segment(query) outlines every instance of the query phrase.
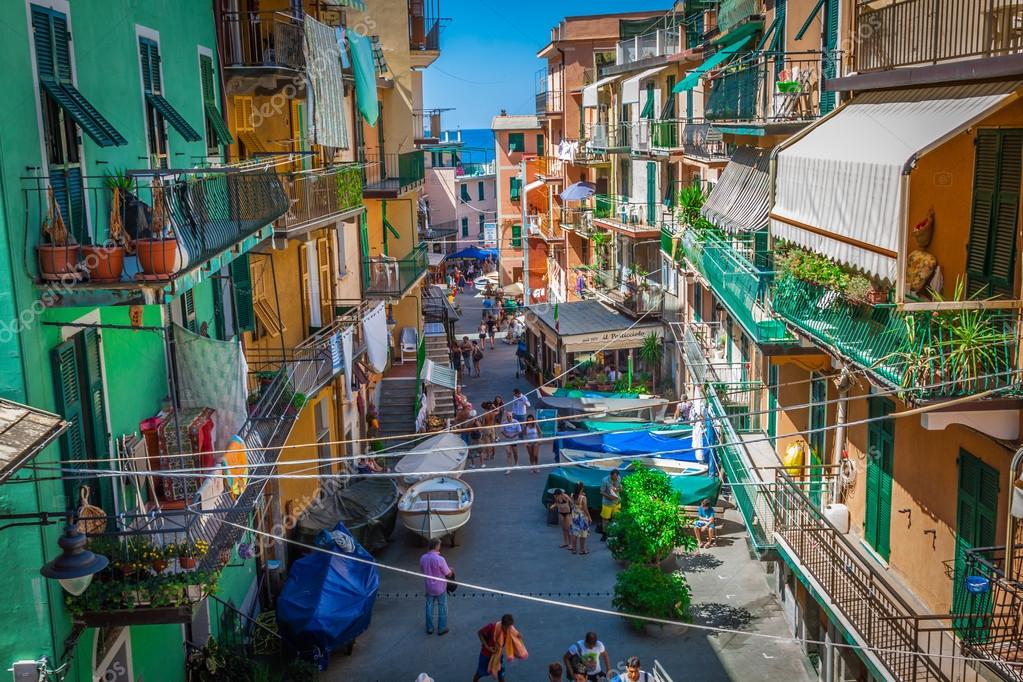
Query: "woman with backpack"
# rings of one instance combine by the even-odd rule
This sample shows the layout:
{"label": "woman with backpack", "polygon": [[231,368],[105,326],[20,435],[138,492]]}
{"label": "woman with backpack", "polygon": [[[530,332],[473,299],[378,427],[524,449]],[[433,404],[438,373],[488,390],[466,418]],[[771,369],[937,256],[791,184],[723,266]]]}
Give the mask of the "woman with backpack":
{"label": "woman with backpack", "polygon": [[473,373],[476,378],[481,376],[480,364],[484,356],[484,353],[482,347],[482,341],[479,343],[472,341],[472,351],[471,356]]}

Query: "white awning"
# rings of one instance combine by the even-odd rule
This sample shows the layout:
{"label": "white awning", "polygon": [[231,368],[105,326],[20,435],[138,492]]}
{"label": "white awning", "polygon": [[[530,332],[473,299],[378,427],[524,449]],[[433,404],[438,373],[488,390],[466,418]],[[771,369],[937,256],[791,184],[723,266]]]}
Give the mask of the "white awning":
{"label": "white awning", "polygon": [[421,376],[421,381],[445,388],[453,390],[457,387],[457,377],[454,369],[439,364],[430,359],[426,359],[423,368]]}
{"label": "white awning", "polygon": [[596,81],[583,89],[583,96],[582,101],[583,107],[596,107],[598,104],[598,92],[599,88],[616,80],[619,76],[610,76]]}
{"label": "white awning", "polygon": [[626,105],[639,103],[640,99],[640,82],[666,69],[667,65],[657,67],[646,70],[624,81],[621,89],[622,95],[622,104]]}
{"label": "white awning", "polygon": [[769,170],[771,150],[744,146],[736,150],[701,209],[703,217],[727,232],[751,232],[763,229],[767,224],[769,208],[769,195],[770,185]]}
{"label": "white awning", "polygon": [[906,198],[902,178],[911,171],[914,160],[1018,97],[1019,82],[1012,82],[872,92],[858,96],[828,119],[821,120],[777,155],[775,201],[770,217],[772,235],[824,255],[836,261],[891,281],[896,280],[898,245],[903,206]]}

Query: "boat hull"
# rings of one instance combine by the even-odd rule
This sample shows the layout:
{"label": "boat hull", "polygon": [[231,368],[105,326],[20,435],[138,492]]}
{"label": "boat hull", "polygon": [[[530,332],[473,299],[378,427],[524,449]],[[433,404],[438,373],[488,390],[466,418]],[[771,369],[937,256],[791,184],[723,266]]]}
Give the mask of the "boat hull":
{"label": "boat hull", "polygon": [[[642,463],[663,471],[667,474],[673,476],[706,475],[709,467],[705,463],[654,457],[632,456],[625,458],[616,457],[612,454],[601,453],[563,448],[560,452],[561,458],[588,468],[606,471],[627,469],[635,463]],[[601,461],[589,461],[598,459]]]}
{"label": "boat hull", "polygon": [[426,479],[415,483],[405,492],[398,504],[398,511],[402,524],[410,531],[428,540],[450,536],[467,524],[470,519],[474,497],[472,489],[467,483],[456,478],[446,476]]}

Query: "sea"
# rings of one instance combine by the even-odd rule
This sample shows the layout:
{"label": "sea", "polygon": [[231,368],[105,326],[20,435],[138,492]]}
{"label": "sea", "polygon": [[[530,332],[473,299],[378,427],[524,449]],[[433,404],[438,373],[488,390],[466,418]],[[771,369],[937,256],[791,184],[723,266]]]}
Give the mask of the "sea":
{"label": "sea", "polygon": [[493,131],[489,129],[460,129],[458,130],[449,130],[444,133],[452,139],[454,139],[459,131],[461,132],[461,138],[465,147],[485,149],[488,160],[493,158],[495,141]]}

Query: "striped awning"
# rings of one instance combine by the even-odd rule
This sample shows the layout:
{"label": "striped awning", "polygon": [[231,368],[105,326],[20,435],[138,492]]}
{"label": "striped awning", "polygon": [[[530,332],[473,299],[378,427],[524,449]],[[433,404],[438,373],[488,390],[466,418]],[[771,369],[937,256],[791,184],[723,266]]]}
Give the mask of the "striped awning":
{"label": "striped awning", "polygon": [[770,183],[769,169],[771,150],[752,147],[740,147],[735,152],[701,210],[703,217],[727,232],[753,232],[766,227],[768,222]]}
{"label": "striped awning", "polygon": [[370,36],[372,48],[372,52],[375,69],[378,77],[384,77],[389,71],[389,67],[386,61],[380,39],[379,35]]}
{"label": "striped awning", "polygon": [[441,365],[429,359],[425,359],[421,377],[422,381],[444,388],[454,390],[457,385],[456,372],[452,368]]}
{"label": "striped awning", "polygon": [[620,76],[610,76],[598,80],[584,87],[582,101],[583,107],[594,107],[598,106],[598,92],[601,87],[618,79]]}
{"label": "striped awning", "polygon": [[366,11],[364,0],[326,0],[324,3],[342,7],[346,7],[360,11]]}

